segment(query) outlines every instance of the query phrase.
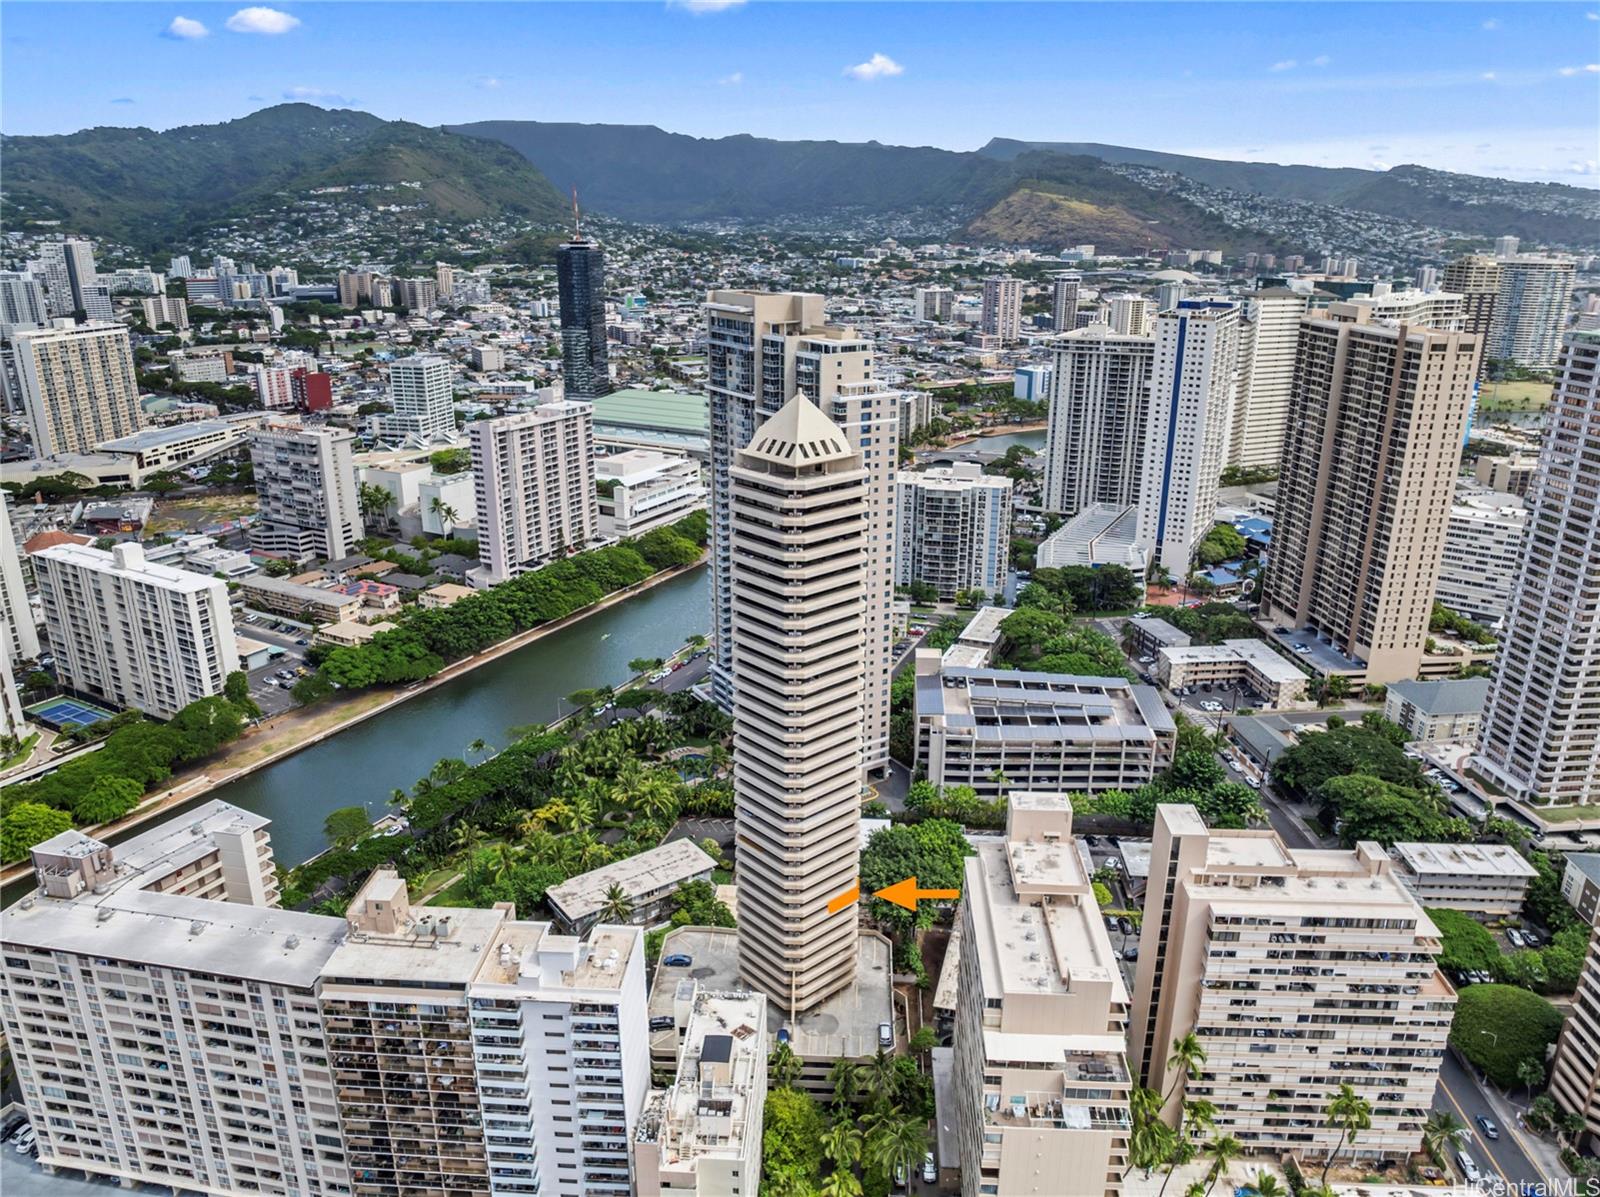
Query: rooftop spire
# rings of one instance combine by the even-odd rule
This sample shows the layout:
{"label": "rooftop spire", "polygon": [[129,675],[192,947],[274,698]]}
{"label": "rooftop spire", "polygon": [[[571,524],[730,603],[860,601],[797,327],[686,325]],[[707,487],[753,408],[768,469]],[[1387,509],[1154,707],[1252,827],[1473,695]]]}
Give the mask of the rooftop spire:
{"label": "rooftop spire", "polygon": [[575,239],[582,240],[581,217],[579,207],[577,188],[574,184],[572,191],[572,207],[575,231]]}

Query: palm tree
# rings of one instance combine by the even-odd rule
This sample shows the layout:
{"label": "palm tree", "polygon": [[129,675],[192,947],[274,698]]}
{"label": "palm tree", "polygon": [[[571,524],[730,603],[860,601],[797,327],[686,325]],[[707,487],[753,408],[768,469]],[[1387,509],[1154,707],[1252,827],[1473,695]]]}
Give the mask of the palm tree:
{"label": "palm tree", "polygon": [[387,489],[376,484],[362,483],[358,490],[358,505],[365,516],[375,522],[386,522],[388,509],[393,504],[393,497]]}
{"label": "palm tree", "polygon": [[1226,1171],[1227,1167],[1243,1150],[1243,1146],[1238,1139],[1230,1135],[1223,1135],[1212,1141],[1207,1149],[1213,1160],[1205,1193],[1208,1197],[1217,1182]]}
{"label": "palm tree", "polygon": [[459,822],[452,831],[452,844],[457,850],[473,848],[482,843],[487,837],[483,829],[474,825]]}
{"label": "palm tree", "polygon": [[453,529],[458,518],[458,512],[439,496],[435,494],[430,501],[430,511],[440,522],[442,527]]}
{"label": "palm tree", "polygon": [[838,1170],[849,1171],[851,1167],[861,1161],[864,1145],[864,1137],[859,1127],[848,1117],[838,1115],[821,1137],[821,1144],[824,1152]]}
{"label": "palm tree", "polygon": [[607,888],[600,914],[602,921],[613,923],[627,923],[633,913],[634,905],[632,900],[619,884],[613,883]]}
{"label": "palm tree", "polygon": [[1287,1197],[1284,1187],[1279,1181],[1276,1175],[1264,1170],[1259,1170],[1249,1185],[1255,1192],[1257,1197]]}
{"label": "palm tree", "polygon": [[849,1105],[854,1099],[858,1090],[859,1079],[857,1066],[851,1060],[841,1057],[836,1059],[829,1073],[829,1081],[832,1086],[835,1105],[842,1107]]}
{"label": "palm tree", "polygon": [[636,805],[638,810],[649,818],[666,821],[676,814],[678,805],[676,786],[660,775],[646,778],[636,796]]}
{"label": "palm tree", "polygon": [[861,1182],[854,1172],[846,1168],[838,1168],[826,1177],[817,1191],[820,1197],[862,1197],[863,1189]]}
{"label": "palm tree", "polygon": [[928,1149],[928,1130],[925,1122],[919,1118],[904,1116],[897,1107],[892,1107],[888,1117],[876,1129],[876,1142],[868,1144],[867,1151],[869,1162],[891,1173],[900,1168],[909,1176],[912,1170],[920,1165]]}
{"label": "palm tree", "polygon": [[1442,1164],[1447,1154],[1466,1138],[1469,1129],[1464,1122],[1452,1112],[1444,1110],[1433,1110],[1428,1117],[1423,1127],[1423,1141],[1425,1148],[1434,1159]]}
{"label": "palm tree", "polygon": [[873,1107],[882,1108],[892,1102],[897,1091],[898,1077],[894,1059],[881,1046],[872,1058],[858,1069],[858,1082]]}
{"label": "palm tree", "polygon": [[579,795],[569,800],[565,818],[560,822],[564,829],[570,833],[577,833],[592,826],[595,822],[598,812],[597,806],[593,799],[586,795]]}
{"label": "palm tree", "polygon": [[[1163,1196],[1177,1165],[1190,1163],[1197,1153],[1197,1141],[1209,1130],[1214,1127],[1215,1107],[1209,1100],[1196,1099],[1185,1103],[1179,1132],[1173,1136],[1171,1152],[1167,1159],[1167,1173],[1158,1195]],[[1192,1191],[1185,1196],[1194,1197]]]}
{"label": "palm tree", "polygon": [[769,1077],[775,1086],[781,1088],[792,1088],[801,1071],[801,1063],[787,1041],[780,1041],[769,1056]]}
{"label": "palm tree", "polygon": [[1357,1132],[1371,1128],[1371,1107],[1369,1102],[1355,1092],[1350,1084],[1341,1084],[1338,1094],[1329,1102],[1326,1120],[1326,1125],[1340,1128],[1341,1134],[1337,1143],[1329,1153],[1321,1177],[1321,1186],[1327,1188],[1327,1178],[1336,1157],[1347,1141],[1354,1146]]}
{"label": "palm tree", "polygon": [[1130,1097],[1131,1125],[1128,1162],[1124,1177],[1136,1167],[1142,1169],[1147,1180],[1155,1167],[1165,1161],[1171,1153],[1173,1132],[1160,1118],[1161,1096],[1158,1091],[1136,1086]]}
{"label": "palm tree", "polygon": [[473,740],[466,748],[466,752],[469,756],[478,754],[484,752],[488,746],[486,741],[480,737]]}
{"label": "palm tree", "polygon": [[1162,1099],[1162,1108],[1168,1104],[1185,1078],[1196,1079],[1201,1075],[1201,1067],[1207,1059],[1206,1051],[1197,1036],[1192,1031],[1174,1039],[1166,1066],[1168,1071],[1178,1070],[1171,1086]]}
{"label": "palm tree", "polygon": [[1544,1066],[1536,1059],[1532,1057],[1528,1057],[1519,1062],[1516,1069],[1516,1079],[1525,1086],[1531,1100],[1533,1087],[1544,1083],[1546,1074]]}

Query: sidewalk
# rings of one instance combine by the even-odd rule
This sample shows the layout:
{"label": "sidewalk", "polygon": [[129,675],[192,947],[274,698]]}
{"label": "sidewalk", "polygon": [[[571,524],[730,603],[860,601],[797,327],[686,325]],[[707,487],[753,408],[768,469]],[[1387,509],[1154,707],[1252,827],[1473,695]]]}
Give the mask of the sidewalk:
{"label": "sidewalk", "polygon": [[1486,1082],[1479,1087],[1500,1120],[1502,1132],[1512,1136],[1528,1158],[1548,1178],[1563,1178],[1570,1174],[1560,1161],[1558,1148],[1550,1141],[1527,1128],[1523,1122],[1528,1106],[1505,1096],[1491,1083]]}

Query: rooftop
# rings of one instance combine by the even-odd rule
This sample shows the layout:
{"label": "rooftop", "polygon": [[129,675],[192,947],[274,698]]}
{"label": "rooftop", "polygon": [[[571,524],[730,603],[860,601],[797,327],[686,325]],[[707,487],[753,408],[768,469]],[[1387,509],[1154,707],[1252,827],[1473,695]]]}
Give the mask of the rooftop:
{"label": "rooftop", "polygon": [[1481,713],[1486,703],[1490,682],[1489,678],[1469,678],[1432,681],[1407,680],[1390,683],[1388,693],[1398,695],[1418,709],[1422,714],[1431,716],[1450,715],[1463,715]]}
{"label": "rooftop", "polygon": [[1175,731],[1174,720],[1154,688],[1121,679],[941,665],[938,674],[919,674],[916,680],[916,711],[919,718],[942,718],[949,727],[969,730],[975,739],[1014,742],[1154,739],[1156,734]]}
{"label": "rooftop", "polygon": [[599,912],[605,905],[607,892],[612,885],[618,886],[632,898],[674,887],[703,873],[708,874],[715,868],[715,861],[691,840],[679,839],[573,877],[547,890],[547,900],[567,921],[575,923]]}
{"label": "rooftop", "polygon": [[1509,878],[1533,878],[1538,872],[1517,850],[1502,844],[1454,844],[1395,842],[1391,852],[1407,870],[1417,875],[1451,875],[1468,874]]}
{"label": "rooftop", "polygon": [[1121,565],[1142,575],[1147,553],[1138,540],[1138,507],[1106,503],[1097,503],[1086,507],[1040,544],[1037,553],[1038,566],[1062,567],[1074,565]]}
{"label": "rooftop", "polygon": [[1225,662],[1232,660],[1246,661],[1272,682],[1304,682],[1305,674],[1261,640],[1246,638],[1225,641],[1217,645],[1171,645],[1161,648],[1160,652],[1173,663]]}
{"label": "rooftop", "polygon": [[655,429],[705,436],[709,431],[709,402],[706,395],[697,393],[623,388],[592,400],[595,425]]}

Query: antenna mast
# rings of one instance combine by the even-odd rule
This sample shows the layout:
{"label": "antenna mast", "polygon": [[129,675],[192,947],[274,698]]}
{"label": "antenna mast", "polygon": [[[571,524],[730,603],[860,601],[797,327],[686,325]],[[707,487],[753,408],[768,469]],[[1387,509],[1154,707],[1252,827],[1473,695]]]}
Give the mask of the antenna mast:
{"label": "antenna mast", "polygon": [[578,194],[575,184],[572,189],[572,208],[575,231],[575,239],[582,240],[581,219],[578,200]]}

